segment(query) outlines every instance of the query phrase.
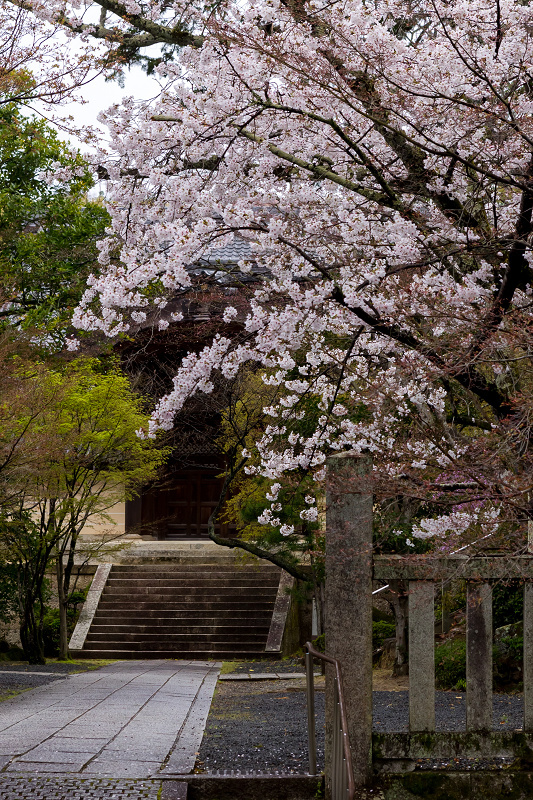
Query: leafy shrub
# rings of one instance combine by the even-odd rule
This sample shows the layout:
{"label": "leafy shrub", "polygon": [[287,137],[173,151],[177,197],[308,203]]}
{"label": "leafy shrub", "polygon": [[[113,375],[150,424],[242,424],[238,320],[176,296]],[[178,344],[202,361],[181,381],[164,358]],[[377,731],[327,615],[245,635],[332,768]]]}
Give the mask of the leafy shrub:
{"label": "leafy shrub", "polygon": [[493,586],[493,628],[495,629],[505,625],[521,621],[523,617],[523,585],[516,581],[512,581],[507,584],[498,583]]}
{"label": "leafy shrub", "polygon": [[16,646],[12,646],[5,654],[2,654],[2,660],[11,661],[21,661],[25,660],[25,656],[24,652],[21,647]]}
{"label": "leafy shrub", "polygon": [[373,649],[377,649],[381,647],[385,639],[395,637],[395,626],[394,622],[389,622],[381,620],[383,621],[373,621],[372,626],[372,639]]}
{"label": "leafy shrub", "polygon": [[[59,609],[55,608],[47,608],[45,614],[43,624],[43,637],[45,656],[50,657],[57,656],[59,650],[60,630]],[[87,590],[76,590],[69,595],[67,610],[67,631],[69,638],[72,633],[76,624],[82,606],[87,594]]]}
{"label": "leafy shrub", "polygon": [[52,608],[48,608],[45,613],[43,624],[43,638],[45,657],[52,657],[57,656],[59,648],[59,636],[60,628],[59,609]]}
{"label": "leafy shrub", "polygon": [[[519,636],[504,637],[493,646],[493,687],[495,691],[501,691],[512,687],[519,688],[523,680],[522,664],[523,652],[523,638]],[[464,690],[466,686],[466,641],[457,639],[449,641],[437,646],[435,653],[435,663],[436,683],[437,689],[447,689]]]}
{"label": "leafy shrub", "polygon": [[436,687],[439,689],[460,689],[464,687],[466,678],[466,642],[463,640],[456,639],[445,642],[435,648],[435,669]]}

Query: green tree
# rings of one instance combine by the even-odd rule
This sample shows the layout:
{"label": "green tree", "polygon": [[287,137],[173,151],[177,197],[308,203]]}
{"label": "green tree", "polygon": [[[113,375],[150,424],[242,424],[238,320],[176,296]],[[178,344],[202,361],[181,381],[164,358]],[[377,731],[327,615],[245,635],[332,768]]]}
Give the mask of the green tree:
{"label": "green tree", "polygon": [[[269,427],[264,409],[280,400],[287,392],[267,372],[244,368],[234,381],[231,401],[222,413],[221,435],[219,443],[226,457],[225,481],[221,499],[210,520],[209,537],[218,544],[242,549],[279,566],[305,585],[314,596],[317,610],[318,633],[323,634],[323,609],[325,569],[324,556],[325,546],[323,514],[320,510],[324,499],[323,486],[315,481],[311,471],[303,468],[293,470],[276,479],[270,478],[261,471],[258,442]],[[300,405],[298,414],[288,413],[284,421],[286,437],[306,435],[322,414],[318,396],[310,394],[305,398],[305,414]],[[217,514],[236,525],[238,536],[232,540],[215,534],[214,522]],[[363,407],[351,408],[351,417],[360,418],[365,411]],[[339,403],[344,398],[338,395]]]}
{"label": "green tree", "polygon": [[[137,432],[146,426],[147,420],[141,399],[132,392],[128,380],[114,369],[104,373],[96,360],[77,359],[62,370],[27,366],[18,373],[21,383],[38,383],[40,403],[36,410],[34,394],[30,406],[24,407],[24,392],[18,395],[18,406],[13,408],[11,429],[3,432],[4,447],[8,446],[10,435],[16,443],[9,473],[10,490],[2,494],[11,498],[3,507],[0,535],[5,558],[17,564],[20,578],[19,607],[21,622],[21,639],[27,657],[31,663],[44,663],[42,624],[44,610],[43,583],[47,571],[54,563],[57,576],[60,617],[60,658],[68,658],[67,609],[80,533],[88,522],[103,521],[113,525],[108,512],[116,503],[132,497],[143,484],[153,479],[167,454],[151,439],[138,437]],[[25,449],[28,441],[36,458],[28,461]],[[17,440],[21,451],[18,459]]]}
{"label": "green tree", "polygon": [[58,139],[56,132],[42,120],[24,115],[16,104],[9,103],[0,107],[0,321],[20,326],[45,328],[47,342],[62,341],[72,313],[86,285],[86,279],[97,265],[96,242],[103,234],[109,217],[101,202],[87,200],[87,193],[94,182],[83,157]]}

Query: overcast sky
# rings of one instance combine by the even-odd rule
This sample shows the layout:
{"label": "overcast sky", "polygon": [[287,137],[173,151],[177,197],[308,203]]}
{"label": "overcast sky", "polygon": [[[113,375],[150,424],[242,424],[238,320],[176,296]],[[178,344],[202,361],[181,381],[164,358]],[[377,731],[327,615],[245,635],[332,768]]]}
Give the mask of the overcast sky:
{"label": "overcast sky", "polygon": [[[102,137],[106,138],[106,127],[97,121],[98,114],[112,105],[120,102],[125,96],[132,96],[138,100],[146,100],[157,96],[160,90],[159,84],[154,79],[149,77],[137,66],[126,72],[124,89],[120,87],[116,81],[106,82],[103,77],[97,77],[80,91],[86,101],[86,104],[74,103],[63,106],[61,111],[66,115],[73,115],[76,125],[89,125],[99,128],[102,132]],[[61,132],[61,138],[69,138],[74,145],[79,146],[83,151],[88,147],[74,137],[69,137],[65,132]]]}

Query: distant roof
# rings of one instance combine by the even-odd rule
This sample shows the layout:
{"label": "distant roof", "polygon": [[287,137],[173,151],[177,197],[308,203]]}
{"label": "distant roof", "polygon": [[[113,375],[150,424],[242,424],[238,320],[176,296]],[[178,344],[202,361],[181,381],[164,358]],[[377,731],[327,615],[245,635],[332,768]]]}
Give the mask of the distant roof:
{"label": "distant roof", "polygon": [[204,264],[235,264],[241,260],[248,260],[252,259],[252,248],[250,242],[236,235],[235,235],[232,241],[220,248],[211,249],[208,254],[200,259],[199,263]]}
{"label": "distant roof", "polygon": [[[208,275],[215,278],[218,283],[230,283],[236,279],[241,283],[254,282],[258,275],[265,275],[269,271],[255,261],[252,247],[250,242],[235,234],[233,239],[222,247],[214,248],[188,267],[189,274],[198,275]],[[248,261],[249,269],[244,271],[237,266],[240,261]],[[216,270],[217,265],[224,269]]]}

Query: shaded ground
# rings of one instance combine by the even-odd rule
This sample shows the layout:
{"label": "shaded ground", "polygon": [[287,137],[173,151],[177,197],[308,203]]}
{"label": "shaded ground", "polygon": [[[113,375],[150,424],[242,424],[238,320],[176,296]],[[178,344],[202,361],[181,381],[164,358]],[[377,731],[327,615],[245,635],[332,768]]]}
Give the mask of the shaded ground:
{"label": "shaded ground", "polygon": [[23,691],[45,685],[64,678],[70,674],[96,669],[107,664],[114,663],[110,661],[99,661],[84,660],[73,662],[61,662],[51,661],[44,665],[30,665],[26,662],[14,662],[4,661],[0,662],[0,701],[8,699]]}
{"label": "shaded ground", "polygon": [[[212,703],[196,766],[198,771],[210,772],[222,769],[244,769],[262,771],[282,770],[292,772],[307,772],[308,753],[305,681],[294,677],[281,680],[219,682]],[[381,732],[408,731],[408,678],[392,679],[389,671],[383,670],[374,675],[374,730]],[[436,692],[436,714],[437,730],[459,731],[465,730],[466,716],[466,693],[453,692]],[[516,694],[511,695],[495,694],[493,724],[494,730],[515,730],[522,728],[523,710],[523,696]],[[324,725],[324,705],[323,678],[316,678],[316,725],[319,768],[323,768]],[[430,766],[443,767],[435,762]]]}
{"label": "shaded ground", "polygon": [[[300,773],[307,772],[308,762],[306,700],[303,680],[287,680],[248,682],[219,682],[212,703],[197,763],[197,771],[211,772],[219,769],[268,771],[277,770]],[[324,727],[324,692],[318,691],[316,695],[318,760],[319,768],[323,768]]]}

